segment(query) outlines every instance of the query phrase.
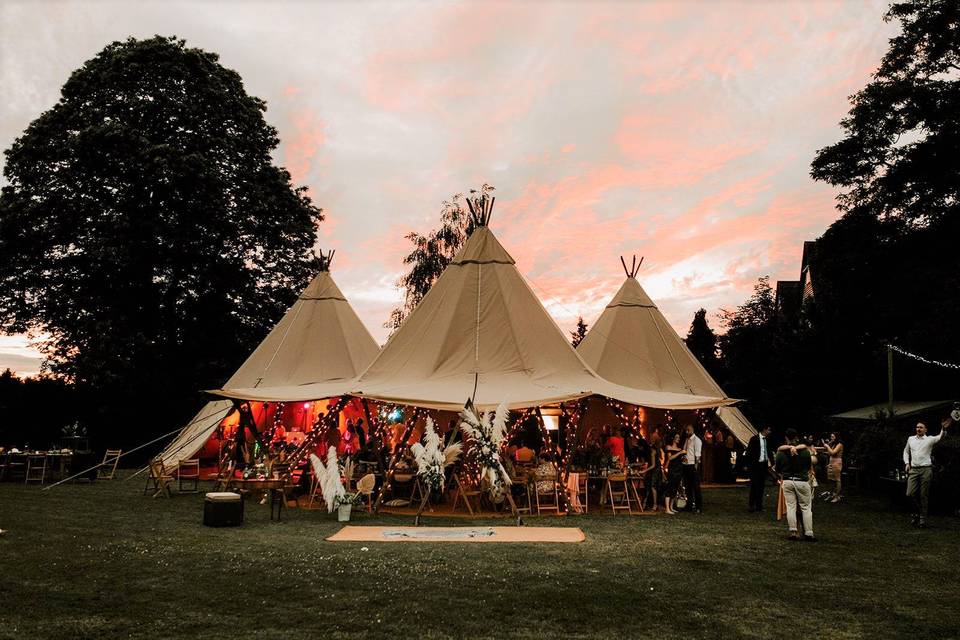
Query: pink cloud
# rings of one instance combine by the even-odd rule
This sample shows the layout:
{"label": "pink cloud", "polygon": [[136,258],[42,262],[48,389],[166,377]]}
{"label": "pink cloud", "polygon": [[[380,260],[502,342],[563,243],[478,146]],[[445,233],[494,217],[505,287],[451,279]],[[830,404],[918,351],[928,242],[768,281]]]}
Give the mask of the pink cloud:
{"label": "pink cloud", "polygon": [[303,184],[310,173],[317,155],[325,140],[325,125],[315,112],[307,108],[301,108],[290,113],[289,118],[293,133],[285,136],[283,140],[282,151],[283,164],[291,175],[292,180],[295,185]]}

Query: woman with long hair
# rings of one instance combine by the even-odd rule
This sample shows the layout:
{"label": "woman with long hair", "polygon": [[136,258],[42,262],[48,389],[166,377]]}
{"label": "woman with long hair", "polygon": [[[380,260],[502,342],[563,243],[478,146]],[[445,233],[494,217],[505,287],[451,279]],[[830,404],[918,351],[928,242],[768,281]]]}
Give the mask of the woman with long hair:
{"label": "woman with long hair", "polygon": [[663,458],[662,441],[658,439],[649,446],[649,457],[648,462],[650,470],[648,477],[647,490],[648,498],[653,512],[657,511],[659,507],[659,495],[662,494],[662,489],[664,482],[664,478],[662,462]]}
{"label": "woman with long hair", "polygon": [[828,499],[834,503],[839,502],[841,498],[842,457],[844,448],[839,432],[831,432],[829,442],[821,441],[829,457],[827,469],[827,479],[835,484],[834,490]]}
{"label": "woman with long hair", "polygon": [[672,507],[675,502],[676,497],[682,478],[682,471],[683,457],[686,451],[681,447],[680,433],[675,433],[670,439],[668,444],[665,449],[665,455],[667,471],[667,480],[665,492],[665,511],[667,514],[674,515],[678,513]]}

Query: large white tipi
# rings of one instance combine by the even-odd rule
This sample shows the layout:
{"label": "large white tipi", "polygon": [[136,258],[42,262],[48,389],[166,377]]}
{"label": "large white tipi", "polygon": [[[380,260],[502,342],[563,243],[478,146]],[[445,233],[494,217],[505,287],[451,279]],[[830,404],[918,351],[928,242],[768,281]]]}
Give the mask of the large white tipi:
{"label": "large white tipi", "polygon": [[[630,267],[622,260],[627,277],[620,288],[576,349],[587,364],[608,381],[632,388],[729,399],[723,391],[689,349],[636,279],[639,268],[635,261]],[[718,410],[718,415],[735,437],[745,443],[756,431],[739,409],[725,405]]]}
{"label": "large white tipi", "polygon": [[[278,323],[227,382],[223,388],[259,388],[294,387],[313,384],[341,384],[353,380],[373,360],[380,348],[335,283],[329,272],[333,251],[320,257],[320,271]],[[186,426],[161,455],[166,468],[173,468],[181,461],[194,456],[233,407],[231,400],[216,400],[208,403]]]}

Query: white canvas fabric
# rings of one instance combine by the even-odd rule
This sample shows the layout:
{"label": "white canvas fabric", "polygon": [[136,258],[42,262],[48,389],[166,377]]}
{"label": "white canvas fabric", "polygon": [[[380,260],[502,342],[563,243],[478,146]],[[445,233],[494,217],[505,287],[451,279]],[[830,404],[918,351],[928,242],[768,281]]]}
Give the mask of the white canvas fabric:
{"label": "white canvas fabric", "polygon": [[[597,394],[640,405],[665,408],[698,408],[722,405],[728,401],[719,396],[636,389],[605,381],[588,367],[572,347],[521,276],[513,260],[487,227],[477,227],[457,256],[367,369],[350,386],[350,393],[377,400],[437,409],[458,410],[475,394],[475,404],[482,409],[492,408],[505,400],[511,408],[537,406]],[[320,383],[311,385],[235,390],[253,399],[293,401],[324,398],[344,392],[341,384]]]}
{"label": "white canvas fabric", "polygon": [[322,399],[346,393],[386,402],[457,411],[472,396],[477,407],[490,410],[505,400],[511,409],[556,403],[596,394],[633,404],[658,408],[687,409],[714,407],[734,402],[717,394],[700,395],[667,390],[639,389],[602,379],[581,359],[517,270],[513,259],[487,227],[478,228],[421,302],[360,377],[352,381],[336,380],[297,385],[292,384],[223,389],[221,395],[266,401],[294,401]]}
{"label": "white canvas fabric", "polygon": [[[333,392],[321,397],[339,395],[349,390],[349,384],[373,359],[380,348],[335,283],[328,270],[323,270],[315,277],[283,317],[217,394],[224,397],[253,400],[278,400],[268,391],[264,393],[258,389],[298,388],[304,385],[329,384]],[[166,466],[170,468],[197,453],[232,406],[229,400],[215,400],[206,405],[161,455]]]}
{"label": "white canvas fabric", "polygon": [[[628,276],[618,291],[577,347],[577,351],[598,374],[611,382],[638,389],[723,398],[728,405],[732,402],[692,353],[636,279]],[[718,416],[738,439],[745,443],[756,431],[739,410],[729,408],[718,411]]]}

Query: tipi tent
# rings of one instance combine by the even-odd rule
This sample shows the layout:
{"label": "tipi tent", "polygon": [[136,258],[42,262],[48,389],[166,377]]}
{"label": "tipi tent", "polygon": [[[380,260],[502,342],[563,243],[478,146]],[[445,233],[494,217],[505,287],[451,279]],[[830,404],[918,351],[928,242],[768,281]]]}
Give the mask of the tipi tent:
{"label": "tipi tent", "polygon": [[[274,328],[226,383],[225,387],[293,387],[315,383],[340,384],[353,380],[375,357],[380,349],[330,275],[329,268],[333,255],[333,250],[320,258],[320,271]],[[169,468],[196,454],[234,405],[229,399],[208,402],[162,454],[164,464]]]}
{"label": "tipi tent", "polygon": [[[479,409],[493,408],[504,400],[512,408],[544,405],[596,394],[639,405],[664,408],[692,408],[713,407],[730,403],[719,394],[700,395],[657,390],[641,390],[610,383],[594,373],[576,353],[520,274],[514,261],[487,226],[493,201],[484,199],[481,211],[474,211],[475,230],[445,271],[368,368],[351,385],[351,394],[382,401],[436,409],[459,410],[470,397]],[[342,392],[342,385],[320,384],[272,389],[224,389],[224,395],[253,399],[285,401],[327,398]]]}
{"label": "tipi tent", "polygon": [[[584,361],[603,377],[612,382],[632,388],[729,399],[689,349],[636,279],[639,266],[635,260],[630,269],[622,259],[627,278],[577,348]],[[739,410],[732,407],[725,407],[717,413],[733,435],[745,443],[756,431]]]}

